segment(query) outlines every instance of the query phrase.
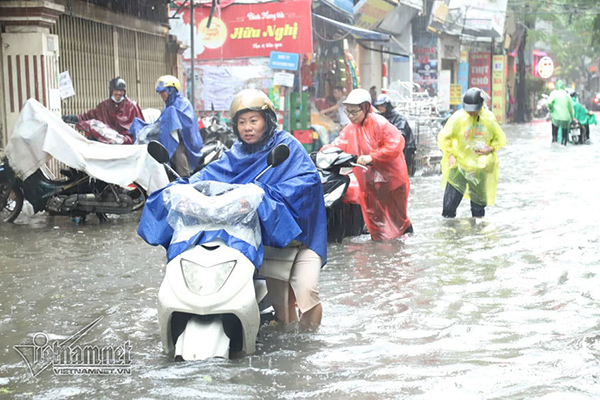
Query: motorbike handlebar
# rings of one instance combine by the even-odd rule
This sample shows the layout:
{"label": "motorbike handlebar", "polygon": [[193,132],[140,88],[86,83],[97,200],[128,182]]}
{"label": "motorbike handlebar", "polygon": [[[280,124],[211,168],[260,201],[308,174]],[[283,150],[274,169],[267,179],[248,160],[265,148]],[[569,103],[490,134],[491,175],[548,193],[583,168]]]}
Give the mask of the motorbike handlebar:
{"label": "motorbike handlebar", "polygon": [[[353,166],[351,167],[359,167],[365,169],[363,170],[368,170],[368,167],[357,163],[352,162],[349,164]],[[372,165],[372,163],[371,163],[367,165]]]}

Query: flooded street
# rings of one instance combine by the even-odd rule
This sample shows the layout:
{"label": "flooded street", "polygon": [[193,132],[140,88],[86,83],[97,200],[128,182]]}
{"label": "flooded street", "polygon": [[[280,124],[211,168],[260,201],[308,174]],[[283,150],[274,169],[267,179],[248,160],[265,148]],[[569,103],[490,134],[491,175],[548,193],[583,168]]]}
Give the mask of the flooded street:
{"label": "flooded street", "polygon": [[[507,146],[499,152],[500,175],[496,205],[488,208],[483,220],[471,219],[468,201],[463,201],[454,220],[441,218],[442,192],[439,175],[412,178],[408,212],[417,233],[398,241],[375,243],[365,236],[329,246],[329,263],[322,272],[320,288],[324,311],[323,325],[317,333],[281,332],[268,327],[261,330],[257,354],[239,359],[173,363],[162,353],[157,318],[157,294],[164,272],[165,250],[148,246],[136,235],[136,218],[99,225],[92,216],[87,224],[75,225],[70,219],[21,216],[14,225],[0,226],[0,398],[29,399],[105,398],[170,399],[187,398],[232,399],[600,399],[600,214],[597,210],[600,197],[600,128],[592,126],[591,145],[551,146],[549,122],[524,125],[506,125]],[[36,332],[44,332],[50,340],[67,338],[99,317],[103,319],[84,336],[80,344],[117,347],[128,341],[131,346],[131,374],[95,376],[59,376],[50,367],[34,378],[13,346],[31,342]]]}

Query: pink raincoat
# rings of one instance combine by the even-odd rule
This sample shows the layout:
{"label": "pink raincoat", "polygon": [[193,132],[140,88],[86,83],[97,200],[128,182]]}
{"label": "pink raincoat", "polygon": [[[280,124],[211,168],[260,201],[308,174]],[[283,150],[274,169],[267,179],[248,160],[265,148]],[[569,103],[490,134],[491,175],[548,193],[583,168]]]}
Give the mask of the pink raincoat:
{"label": "pink raincoat", "polygon": [[406,163],[404,159],[403,151],[405,144],[404,138],[397,128],[371,109],[364,121],[359,125],[350,123],[342,130],[339,137],[326,147],[334,146],[350,154],[360,155],[370,155],[374,161],[367,171],[355,166],[353,171],[358,181],[360,189],[359,201],[365,222],[373,240],[395,239],[403,234],[412,225],[407,215],[407,205],[410,185]]}

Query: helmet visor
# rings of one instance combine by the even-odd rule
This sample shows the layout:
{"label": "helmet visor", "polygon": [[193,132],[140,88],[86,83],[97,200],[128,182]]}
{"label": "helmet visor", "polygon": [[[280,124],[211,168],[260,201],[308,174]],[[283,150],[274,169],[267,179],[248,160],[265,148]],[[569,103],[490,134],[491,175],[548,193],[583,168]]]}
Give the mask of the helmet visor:
{"label": "helmet visor", "polygon": [[463,107],[465,111],[470,112],[476,112],[482,109],[483,104],[474,104],[464,103],[463,101]]}

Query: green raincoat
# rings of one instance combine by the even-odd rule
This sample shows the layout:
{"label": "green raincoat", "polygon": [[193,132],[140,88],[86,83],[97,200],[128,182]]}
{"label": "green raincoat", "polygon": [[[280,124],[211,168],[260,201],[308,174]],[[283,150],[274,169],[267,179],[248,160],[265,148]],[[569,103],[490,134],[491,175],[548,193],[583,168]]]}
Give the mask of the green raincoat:
{"label": "green raincoat", "polygon": [[[444,154],[442,160],[442,185],[445,189],[448,182],[467,198],[480,205],[493,205],[495,201],[499,167],[496,151],[506,144],[506,137],[492,112],[484,107],[474,116],[470,116],[463,108],[452,115],[438,135],[438,145]],[[495,150],[487,155],[479,155],[475,151],[484,146],[490,146]],[[449,166],[449,158],[452,154],[456,160],[453,166]]]}
{"label": "green raincoat", "polygon": [[577,121],[582,125],[596,125],[597,121],[594,114],[588,114],[588,110],[582,105],[578,101],[576,97],[572,97],[573,104],[574,110],[574,116]]}
{"label": "green raincoat", "polygon": [[574,112],[573,103],[570,96],[565,89],[565,85],[562,80],[558,80],[554,89],[551,93],[548,99],[547,106],[550,112],[552,124],[562,129],[569,130],[571,121],[574,117]]}

